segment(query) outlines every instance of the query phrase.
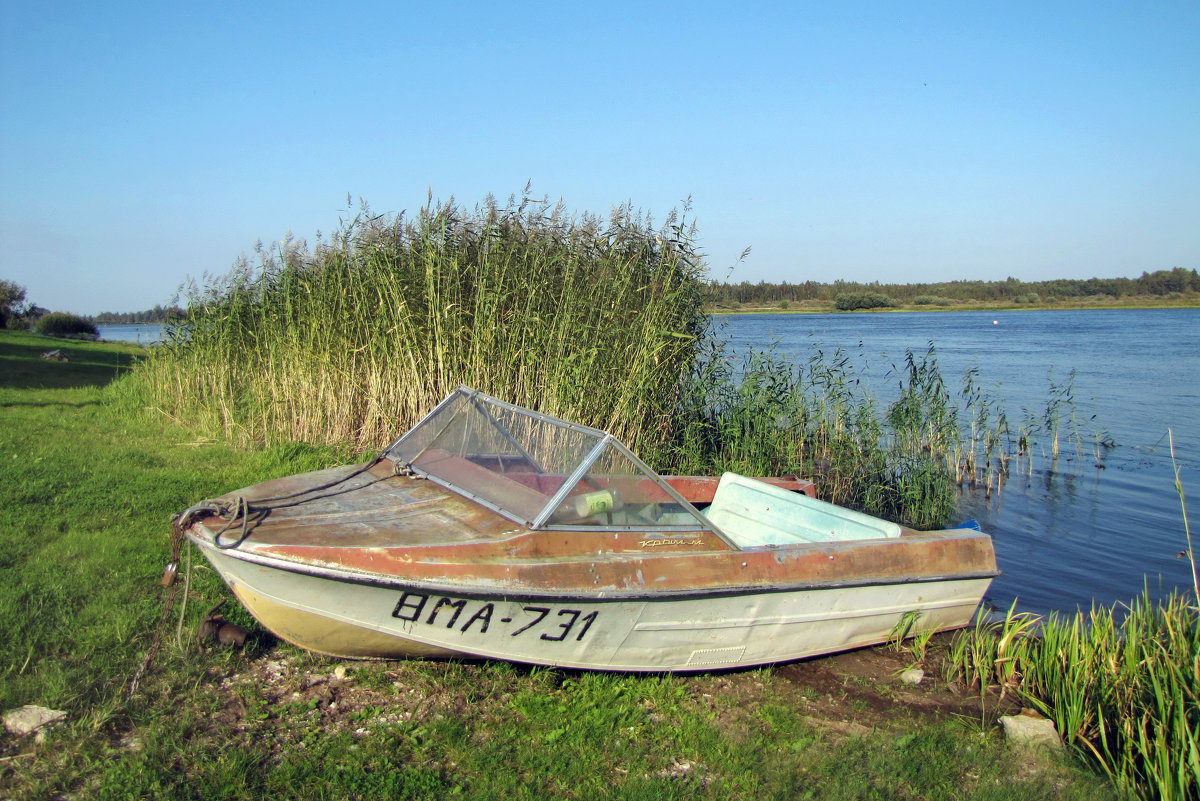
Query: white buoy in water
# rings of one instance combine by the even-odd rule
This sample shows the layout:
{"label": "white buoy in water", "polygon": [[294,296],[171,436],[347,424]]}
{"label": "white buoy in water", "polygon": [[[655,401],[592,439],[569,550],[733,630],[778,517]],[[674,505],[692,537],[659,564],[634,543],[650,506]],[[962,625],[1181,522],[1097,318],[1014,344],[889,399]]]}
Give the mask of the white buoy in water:
{"label": "white buoy in water", "polygon": [[998,320],[994,320],[993,323],[993,325],[998,325]]}

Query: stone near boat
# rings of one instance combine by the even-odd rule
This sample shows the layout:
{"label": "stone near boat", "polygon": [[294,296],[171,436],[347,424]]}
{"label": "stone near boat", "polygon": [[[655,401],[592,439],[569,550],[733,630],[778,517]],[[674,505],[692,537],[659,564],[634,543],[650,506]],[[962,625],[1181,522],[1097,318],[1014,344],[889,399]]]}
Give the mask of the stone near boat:
{"label": "stone near boat", "polygon": [[4,725],[8,732],[17,736],[25,736],[31,734],[36,734],[40,743],[44,739],[45,732],[67,718],[67,712],[34,705],[26,705],[17,709],[6,712],[3,716]]}
{"label": "stone near boat", "polygon": [[1007,740],[1014,745],[1029,748],[1044,748],[1054,751],[1060,750],[1064,747],[1060,736],[1052,720],[1039,715],[1031,710],[1023,710],[1021,714],[1000,717],[999,721]]}

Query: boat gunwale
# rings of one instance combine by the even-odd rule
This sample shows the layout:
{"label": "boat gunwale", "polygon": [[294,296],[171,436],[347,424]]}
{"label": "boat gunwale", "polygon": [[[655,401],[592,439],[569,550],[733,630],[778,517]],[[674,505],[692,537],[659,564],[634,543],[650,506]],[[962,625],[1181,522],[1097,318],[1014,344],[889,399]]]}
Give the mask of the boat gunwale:
{"label": "boat gunwale", "polygon": [[[733,585],[703,589],[637,590],[555,591],[532,588],[482,588],[478,586],[436,583],[408,577],[382,575],[351,569],[316,565],[264,554],[231,549],[216,549],[212,544],[189,529],[186,533],[188,539],[201,549],[268,568],[346,583],[403,590],[415,589],[443,595],[467,598],[513,600],[578,600],[590,602],[670,601],[762,594],[843,589],[848,588],[993,579],[1001,574],[1000,570],[966,572],[959,574],[946,574],[872,578],[786,584],[782,583]],[[763,548],[768,551],[779,551],[779,548]],[[973,536],[988,537],[972,531]]]}

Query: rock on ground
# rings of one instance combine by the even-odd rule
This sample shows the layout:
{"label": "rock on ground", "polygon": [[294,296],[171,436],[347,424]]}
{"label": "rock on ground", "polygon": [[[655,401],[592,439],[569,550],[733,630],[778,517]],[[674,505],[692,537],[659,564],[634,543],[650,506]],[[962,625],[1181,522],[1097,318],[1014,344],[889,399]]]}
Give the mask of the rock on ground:
{"label": "rock on ground", "polygon": [[67,718],[66,712],[33,705],[27,705],[20,708],[6,712],[3,716],[4,725],[9,732],[18,736],[23,736],[51,726]]}
{"label": "rock on ground", "polygon": [[1054,750],[1062,749],[1063,745],[1060,737],[1055,728],[1053,721],[1040,716],[1034,716],[1023,714],[1004,716],[999,719],[1007,739],[1013,744],[1028,747],[1044,747]]}

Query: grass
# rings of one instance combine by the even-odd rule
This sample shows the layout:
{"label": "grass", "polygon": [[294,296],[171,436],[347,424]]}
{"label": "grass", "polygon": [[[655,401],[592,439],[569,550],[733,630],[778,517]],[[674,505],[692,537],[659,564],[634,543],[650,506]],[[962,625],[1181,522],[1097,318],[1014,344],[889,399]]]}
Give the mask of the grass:
{"label": "grass", "polygon": [[[1101,799],[1115,797],[1102,778],[1068,764],[1024,765],[992,729],[965,728],[956,718],[917,711],[946,691],[931,686],[909,707],[887,669],[876,682],[802,678],[827,675],[838,660],[705,676],[624,676],[529,669],[501,663],[408,662],[340,663],[263,640],[242,651],[200,647],[191,635],[203,613],[229,593],[209,569],[192,561],[183,638],[175,640],[177,605],[159,628],[170,515],[202,496],[351,458],[333,449],[286,443],[252,450],[189,434],[154,411],[133,407],[123,381],[105,386],[132,350],[98,343],[93,358],[113,368],[90,383],[45,389],[35,373],[67,366],[13,353],[25,336],[0,331],[0,352],[27,363],[27,386],[0,386],[0,710],[33,703],[68,711],[69,721],[51,733],[46,745],[0,733],[0,796],[17,800],[59,797],[196,799],[461,798],[754,798]],[[163,644],[153,665],[131,695],[131,681],[157,636]],[[225,610],[237,623],[252,623],[232,604]]]}
{"label": "grass", "polygon": [[[69,340],[20,331],[6,331],[0,343],[0,388],[67,388],[105,385],[126,373],[146,355],[146,349],[139,346],[119,343],[100,343]],[[66,361],[40,360],[41,355],[58,350],[67,357]]]}

